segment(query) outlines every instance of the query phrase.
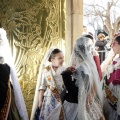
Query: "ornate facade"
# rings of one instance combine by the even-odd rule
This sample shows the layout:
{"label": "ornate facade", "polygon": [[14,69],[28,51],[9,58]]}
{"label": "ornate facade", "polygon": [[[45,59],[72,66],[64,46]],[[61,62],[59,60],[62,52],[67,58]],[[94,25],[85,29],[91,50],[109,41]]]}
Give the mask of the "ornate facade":
{"label": "ornate facade", "polygon": [[12,53],[14,60],[19,79],[26,104],[29,115],[30,115],[35,90],[38,71],[41,61],[45,53],[50,47],[55,46],[61,49],[65,52],[65,50],[69,50],[68,54],[66,51],[66,61],[68,60],[70,56],[73,43],[74,40],[80,35],[82,27],[82,0],[11,0],[7,1],[3,0],[0,0],[0,22],[2,23],[2,27],[7,31],[8,38],[12,51]]}

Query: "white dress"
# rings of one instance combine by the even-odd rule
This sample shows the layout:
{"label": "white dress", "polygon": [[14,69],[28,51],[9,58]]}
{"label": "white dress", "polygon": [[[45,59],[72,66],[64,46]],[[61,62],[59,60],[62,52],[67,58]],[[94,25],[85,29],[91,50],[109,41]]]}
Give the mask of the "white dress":
{"label": "white dress", "polygon": [[88,67],[85,62],[81,62],[83,63],[77,68],[77,74],[75,74],[75,78],[77,79],[76,83],[76,87],[77,85],[79,89],[78,96],[78,119],[81,120],[104,120],[104,117],[101,104],[96,91],[95,89],[95,85],[94,81],[92,82],[90,82],[90,81],[95,78],[89,73],[91,72],[89,68]]}
{"label": "white dress", "polygon": [[77,116],[78,112],[78,104],[76,103],[71,103],[65,100],[63,104],[65,114],[66,120],[78,120]]}
{"label": "white dress", "polygon": [[[43,89],[45,90],[43,102],[39,118],[39,120],[59,120],[59,118],[61,107],[61,103],[60,103],[56,100],[52,94],[51,90],[46,86],[46,81],[45,74],[43,73],[41,86],[40,87],[39,89]],[[51,66],[52,74],[56,84],[56,88],[58,89],[59,93],[61,93],[63,89],[63,83],[62,76],[60,75],[63,70],[65,70],[65,68],[63,67],[59,67],[56,72],[52,69],[52,68]]]}

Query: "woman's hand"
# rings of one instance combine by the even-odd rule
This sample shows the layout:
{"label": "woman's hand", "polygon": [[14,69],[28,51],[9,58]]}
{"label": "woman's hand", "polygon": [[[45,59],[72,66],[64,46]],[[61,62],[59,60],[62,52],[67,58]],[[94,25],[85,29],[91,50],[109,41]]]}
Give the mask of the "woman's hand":
{"label": "woman's hand", "polygon": [[41,109],[43,101],[44,89],[40,89],[42,90],[39,90],[39,104],[38,105],[40,109]]}
{"label": "woman's hand", "polygon": [[72,66],[70,67],[69,67],[65,70],[68,70],[72,72],[72,73],[76,72],[76,69]]}

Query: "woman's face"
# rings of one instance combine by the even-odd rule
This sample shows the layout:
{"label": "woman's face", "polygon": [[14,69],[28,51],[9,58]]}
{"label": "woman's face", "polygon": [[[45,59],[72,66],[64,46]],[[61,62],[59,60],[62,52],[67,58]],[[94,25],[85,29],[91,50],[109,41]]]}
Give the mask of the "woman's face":
{"label": "woman's face", "polygon": [[55,57],[51,59],[52,64],[53,66],[57,66],[58,67],[63,65],[64,61],[64,56],[62,52],[55,54]]}
{"label": "woman's face", "polygon": [[111,47],[112,47],[115,54],[120,54],[120,46],[116,40],[114,40],[111,45]]}
{"label": "woman's face", "polygon": [[102,37],[98,39],[101,41],[104,41],[104,37]]}

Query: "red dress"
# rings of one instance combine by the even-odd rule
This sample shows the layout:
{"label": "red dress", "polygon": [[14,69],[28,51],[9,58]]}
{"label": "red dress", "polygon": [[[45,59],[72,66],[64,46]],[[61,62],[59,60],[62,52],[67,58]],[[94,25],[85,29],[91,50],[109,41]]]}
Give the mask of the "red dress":
{"label": "red dress", "polygon": [[[107,85],[108,85],[112,82],[113,85],[120,85],[120,68],[116,70],[114,70],[114,72],[110,74],[110,77],[108,81],[107,80]],[[113,62],[114,66],[117,62],[115,61]]]}
{"label": "red dress", "polygon": [[106,95],[107,95],[104,102],[104,113],[106,120],[120,120],[120,64],[117,62],[120,61],[120,58],[117,59],[117,60],[113,62],[113,66],[114,65],[118,63],[117,67],[116,68],[110,75],[109,79],[106,80],[106,84],[108,88],[108,89],[110,92],[105,91]]}
{"label": "red dress", "polygon": [[100,79],[101,81],[102,79],[102,74],[100,65],[100,61],[99,56],[93,56],[94,60],[96,64],[97,69]]}

